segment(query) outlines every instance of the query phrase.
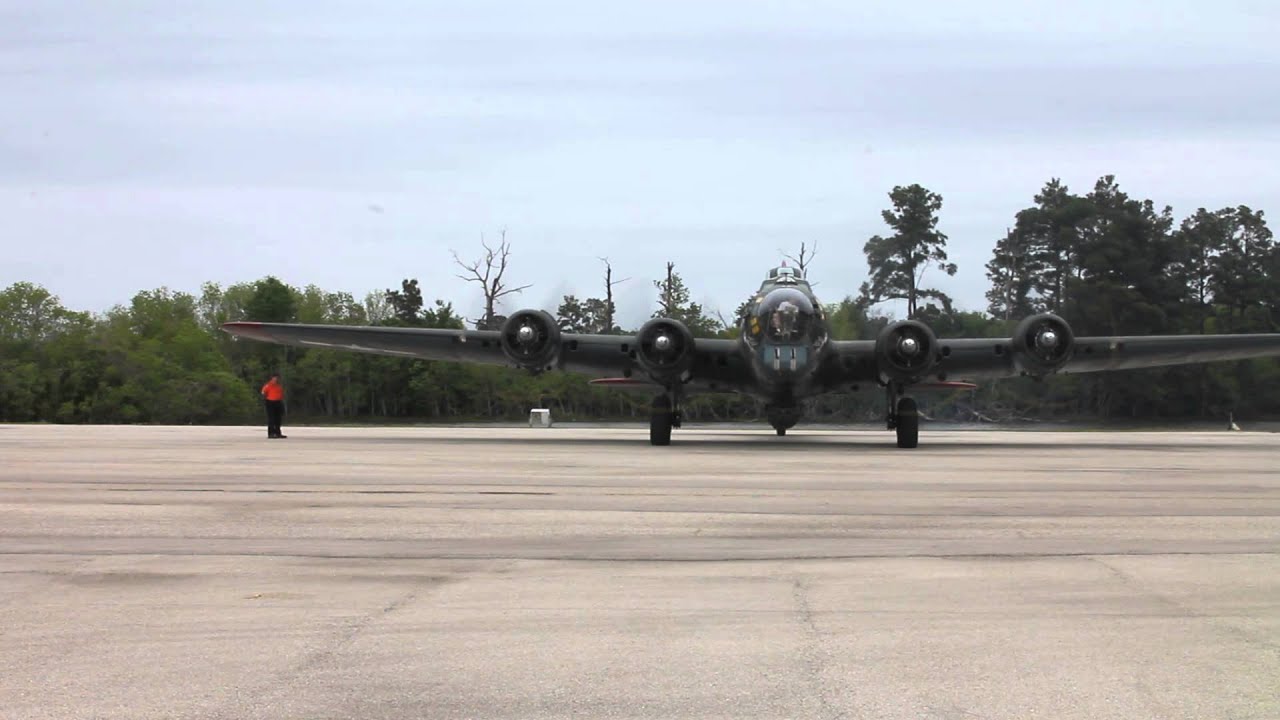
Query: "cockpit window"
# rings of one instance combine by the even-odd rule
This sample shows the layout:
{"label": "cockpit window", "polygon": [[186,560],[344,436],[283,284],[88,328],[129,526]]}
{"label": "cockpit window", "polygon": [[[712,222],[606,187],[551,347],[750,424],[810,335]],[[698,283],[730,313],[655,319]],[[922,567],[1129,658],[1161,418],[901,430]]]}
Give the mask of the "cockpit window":
{"label": "cockpit window", "polygon": [[806,294],[795,289],[783,288],[770,292],[757,306],[749,322],[750,337],[754,340],[762,339],[775,344],[797,344],[810,342],[820,330],[813,303]]}
{"label": "cockpit window", "polygon": [[779,284],[795,284],[801,276],[799,272],[794,268],[783,266],[771,270],[767,279]]}

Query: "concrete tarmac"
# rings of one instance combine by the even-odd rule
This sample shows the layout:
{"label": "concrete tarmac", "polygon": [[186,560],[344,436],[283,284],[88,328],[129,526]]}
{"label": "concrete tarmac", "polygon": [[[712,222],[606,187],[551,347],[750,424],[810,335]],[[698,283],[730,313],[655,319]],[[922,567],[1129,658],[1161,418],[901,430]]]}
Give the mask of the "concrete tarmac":
{"label": "concrete tarmac", "polygon": [[897,450],[889,432],[800,429],[780,439],[767,428],[677,430],[671,448],[649,447],[646,430],[607,428],[287,428],[288,440],[268,441],[260,428],[0,426],[0,718],[932,718],[1280,719],[1280,434],[927,431],[918,450]]}

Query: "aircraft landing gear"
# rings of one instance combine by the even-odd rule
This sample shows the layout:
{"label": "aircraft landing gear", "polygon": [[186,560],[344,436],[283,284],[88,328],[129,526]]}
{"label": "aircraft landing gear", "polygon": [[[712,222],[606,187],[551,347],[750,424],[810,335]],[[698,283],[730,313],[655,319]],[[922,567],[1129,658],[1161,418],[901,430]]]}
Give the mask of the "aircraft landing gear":
{"label": "aircraft landing gear", "polygon": [[671,430],[682,426],[682,412],[677,401],[669,394],[663,394],[654,398],[652,405],[650,423],[650,439],[651,445],[660,446],[666,446],[670,444]]}
{"label": "aircraft landing gear", "polygon": [[888,429],[896,430],[897,447],[907,449],[918,447],[919,425],[919,415],[917,405],[913,398],[902,396],[905,388],[890,386],[888,390],[888,402],[887,425]]}
{"label": "aircraft landing gear", "polygon": [[800,412],[798,408],[794,407],[786,407],[770,406],[766,408],[766,417],[769,423],[775,430],[778,436],[785,436],[788,429],[795,426],[800,418]]}
{"label": "aircraft landing gear", "polygon": [[896,411],[896,424],[897,446],[901,448],[916,448],[918,444],[918,431],[919,417],[916,403],[914,399],[908,397],[904,397],[898,400]]}

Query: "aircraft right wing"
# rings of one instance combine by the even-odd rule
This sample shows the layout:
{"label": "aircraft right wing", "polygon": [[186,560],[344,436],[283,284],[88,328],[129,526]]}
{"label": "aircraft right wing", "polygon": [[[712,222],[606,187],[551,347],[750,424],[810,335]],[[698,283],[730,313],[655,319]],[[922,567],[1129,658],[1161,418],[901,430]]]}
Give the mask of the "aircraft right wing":
{"label": "aircraft right wing", "polygon": [[233,336],[261,342],[301,347],[316,347],[399,357],[493,364],[510,364],[499,345],[499,332],[399,327],[329,325],[255,322],[227,322],[220,328]]}

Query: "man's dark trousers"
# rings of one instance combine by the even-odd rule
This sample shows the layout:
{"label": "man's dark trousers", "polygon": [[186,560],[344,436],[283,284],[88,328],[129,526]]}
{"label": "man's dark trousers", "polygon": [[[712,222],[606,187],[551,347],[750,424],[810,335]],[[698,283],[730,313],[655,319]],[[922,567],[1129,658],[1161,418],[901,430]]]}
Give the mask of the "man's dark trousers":
{"label": "man's dark trousers", "polygon": [[268,438],[276,438],[282,436],[281,426],[284,410],[282,401],[265,400],[267,416],[267,428]]}

